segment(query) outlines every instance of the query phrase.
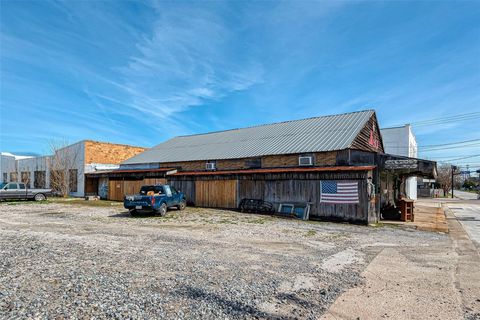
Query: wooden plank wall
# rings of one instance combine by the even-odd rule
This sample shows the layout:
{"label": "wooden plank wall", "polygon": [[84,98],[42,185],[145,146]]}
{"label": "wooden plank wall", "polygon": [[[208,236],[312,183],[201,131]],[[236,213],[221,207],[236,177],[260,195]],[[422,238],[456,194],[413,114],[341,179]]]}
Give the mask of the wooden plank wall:
{"label": "wooden plank wall", "polygon": [[111,200],[118,201],[122,201],[124,196],[123,188],[123,184],[124,185],[122,180],[109,180],[108,193],[108,199]]}
{"label": "wooden plank wall", "polygon": [[195,181],[195,205],[202,207],[225,208],[237,208],[237,180],[212,180],[208,181]]}
{"label": "wooden plank wall", "polygon": [[[193,177],[198,181],[193,181],[192,177],[182,176],[170,177],[169,183],[186,194],[188,200],[192,204],[199,206],[225,208],[238,208],[238,204],[243,198],[262,199],[273,203],[277,210],[279,204],[283,202],[311,202],[311,208],[310,215],[311,219],[334,220],[340,220],[361,223],[368,223],[369,204],[366,187],[367,171],[364,172],[338,172],[310,173],[264,174],[217,176]],[[330,204],[320,203],[320,184],[321,180],[336,180],[359,181],[359,204]]]}
{"label": "wooden plank wall", "polygon": [[166,178],[146,178],[142,180],[109,180],[109,184],[108,197],[109,200],[119,201],[123,201],[124,196],[130,194],[138,194],[140,190],[141,186],[145,185],[166,184]]}
{"label": "wooden plank wall", "polygon": [[96,195],[98,190],[98,178],[86,178],[85,181],[85,195]]}
{"label": "wooden plank wall", "polygon": [[321,219],[338,220],[356,222],[367,222],[368,214],[368,201],[366,191],[366,182],[363,180],[359,180],[359,194],[360,204],[328,204],[320,202],[320,180],[259,180],[255,181],[249,180],[239,180],[239,200],[246,198],[261,199],[273,203],[277,210],[280,203],[307,202],[311,202],[310,217],[314,219]]}
{"label": "wooden plank wall", "polygon": [[168,182],[179,191],[183,192],[185,195],[187,201],[187,205],[195,205],[195,181],[189,180],[172,180]]}

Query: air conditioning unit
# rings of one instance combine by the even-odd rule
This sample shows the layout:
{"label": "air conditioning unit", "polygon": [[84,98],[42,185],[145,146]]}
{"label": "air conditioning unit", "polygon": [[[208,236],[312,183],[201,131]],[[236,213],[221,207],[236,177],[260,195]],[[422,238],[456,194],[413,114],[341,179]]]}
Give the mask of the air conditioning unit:
{"label": "air conditioning unit", "polygon": [[313,157],[311,156],[300,156],[299,159],[299,165],[302,166],[312,166],[313,164]]}
{"label": "air conditioning unit", "polygon": [[206,165],[206,170],[215,170],[216,168],[216,163],[214,162],[207,162]]}

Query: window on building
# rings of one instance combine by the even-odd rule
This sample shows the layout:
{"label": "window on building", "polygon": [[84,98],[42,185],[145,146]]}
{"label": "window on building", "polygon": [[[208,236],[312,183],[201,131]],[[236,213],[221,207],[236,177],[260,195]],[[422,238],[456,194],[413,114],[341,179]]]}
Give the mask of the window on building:
{"label": "window on building", "polygon": [[254,168],[261,168],[262,164],[261,158],[250,158],[252,159],[247,159],[245,165],[246,163],[246,167],[249,168],[253,169]]}
{"label": "window on building", "polygon": [[313,156],[307,155],[301,155],[303,156],[299,156],[299,166],[313,166],[314,162]]}
{"label": "window on building", "polygon": [[8,174],[7,173],[3,173],[3,181],[4,183],[8,182]]}
{"label": "window on building", "polygon": [[34,188],[46,188],[46,172],[44,171],[35,171],[34,174]]}
{"label": "window on building", "polygon": [[11,172],[10,175],[10,181],[13,182],[17,182],[18,176],[17,172]]}
{"label": "window on building", "polygon": [[30,172],[28,171],[22,171],[21,174],[21,182],[22,182],[27,185],[30,185]]}
{"label": "window on building", "polygon": [[78,176],[78,170],[76,169],[70,169],[69,172],[69,188],[70,192],[77,192]]}
{"label": "window on building", "polygon": [[216,170],[216,162],[214,161],[210,161],[206,163],[206,170]]}
{"label": "window on building", "polygon": [[54,190],[63,194],[65,191],[66,182],[65,178],[64,171],[58,170],[54,170],[50,171],[50,187]]}

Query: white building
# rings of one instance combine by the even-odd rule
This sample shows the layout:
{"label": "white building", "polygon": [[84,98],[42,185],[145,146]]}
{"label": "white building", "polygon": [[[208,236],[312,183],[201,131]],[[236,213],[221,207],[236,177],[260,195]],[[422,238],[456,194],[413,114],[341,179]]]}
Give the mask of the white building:
{"label": "white building", "polygon": [[16,164],[15,157],[13,154],[7,153],[2,152],[0,155],[0,171],[1,175],[0,177],[1,181],[0,182],[7,182],[13,179],[8,175],[12,172],[15,172],[14,175],[16,174]]}
{"label": "white building", "polygon": [[69,190],[69,195],[78,197],[82,197],[91,193],[98,194],[98,185],[94,184],[87,180],[85,174],[101,170],[109,170],[119,168],[119,163],[145,150],[145,148],[87,140],[84,140],[58,149],[53,155],[34,157],[21,157],[15,156],[9,153],[1,153],[0,170],[0,177],[3,182],[14,182],[19,181],[23,182],[30,188],[50,188],[55,189],[52,177],[59,177],[59,173],[68,180]]}
{"label": "white building", "polygon": [[[380,129],[384,145],[385,153],[402,156],[413,158],[417,158],[418,154],[418,148],[415,136],[413,133],[410,124],[399,127],[387,128]],[[407,197],[414,200],[417,200],[417,177],[411,177],[406,180],[405,188]]]}

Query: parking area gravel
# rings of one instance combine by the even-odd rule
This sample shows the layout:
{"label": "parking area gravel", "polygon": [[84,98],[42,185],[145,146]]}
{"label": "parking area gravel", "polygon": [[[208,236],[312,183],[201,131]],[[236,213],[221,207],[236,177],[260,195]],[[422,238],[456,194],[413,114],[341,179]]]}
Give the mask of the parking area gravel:
{"label": "parking area gravel", "polygon": [[48,203],[20,202],[0,204],[0,318],[37,318],[42,319],[99,318],[232,319],[259,318],[282,319],[315,319],[325,313],[336,298],[350,288],[363,285],[365,281],[360,274],[380,251],[388,247],[417,248],[433,244],[445,244],[449,242],[447,235],[390,227],[370,227],[335,223],[298,221],[268,216],[202,208],[188,208],[183,211],[171,210],[165,217],[149,216],[132,217],[118,204],[103,203],[87,206],[77,203]]}

